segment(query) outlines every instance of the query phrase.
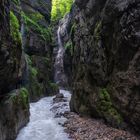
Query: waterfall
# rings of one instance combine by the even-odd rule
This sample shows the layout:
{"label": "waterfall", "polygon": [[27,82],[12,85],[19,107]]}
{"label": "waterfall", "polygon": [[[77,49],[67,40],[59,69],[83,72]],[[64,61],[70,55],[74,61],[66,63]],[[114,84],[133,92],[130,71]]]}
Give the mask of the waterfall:
{"label": "waterfall", "polygon": [[61,28],[63,28],[60,24],[57,31],[58,44],[58,48],[57,53],[55,60],[54,69],[55,72],[54,77],[55,82],[61,87],[65,87],[67,83],[67,78],[64,72],[64,59],[63,61],[64,57],[64,54],[65,50],[63,44],[61,36],[61,30],[64,30]]}
{"label": "waterfall", "polygon": [[58,43],[59,48],[63,48],[61,37],[60,33],[61,31],[61,27],[59,26],[57,31]]}

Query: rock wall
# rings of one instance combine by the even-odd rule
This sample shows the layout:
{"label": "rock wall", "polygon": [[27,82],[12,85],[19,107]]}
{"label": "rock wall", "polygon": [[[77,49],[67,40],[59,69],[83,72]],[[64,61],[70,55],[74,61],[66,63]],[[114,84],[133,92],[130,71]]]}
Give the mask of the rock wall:
{"label": "rock wall", "polygon": [[58,91],[57,87],[52,81],[51,68],[52,70],[51,56],[52,52],[51,41],[51,31],[49,28],[51,5],[51,0],[29,1],[23,0],[22,1],[16,0],[0,0],[1,5],[0,6],[0,60],[1,58],[0,65],[0,112],[0,140],[15,140],[18,133],[21,128],[26,125],[29,120],[29,100],[34,101],[39,99],[45,95],[53,94]]}
{"label": "rock wall", "polygon": [[20,73],[22,49],[22,44],[20,30],[20,23],[17,17],[16,18],[16,13],[12,10],[10,6],[15,3],[10,3],[10,1],[8,0],[1,0],[0,3],[1,3],[0,8],[0,60],[1,58],[0,65],[0,80],[1,78],[0,85],[0,112],[0,140],[15,140],[17,134],[21,127],[23,127],[28,122],[29,118],[29,95],[27,89],[23,88],[20,81],[21,81]]}
{"label": "rock wall", "polygon": [[21,1],[23,13],[24,38],[24,44],[23,48],[25,52],[27,55],[26,57],[28,65],[29,72],[28,75],[29,75],[28,82],[28,88],[31,94],[30,93],[30,98],[33,102],[37,100],[44,95],[55,94],[58,90],[57,86],[51,81],[53,81],[52,68],[52,56],[53,48],[51,45],[51,30],[49,26],[50,21],[51,5],[51,1],[49,0],[39,0],[41,1],[36,0],[34,1],[30,0],[30,1],[23,0]]}
{"label": "rock wall", "polygon": [[[19,79],[18,74],[20,65],[21,49],[21,41],[19,36],[18,29],[17,30],[15,26],[14,28],[14,22],[13,24],[12,20],[14,20],[14,15],[10,14],[10,4],[8,0],[4,1],[5,0],[1,0],[0,13],[0,18],[1,16],[0,23],[0,59],[1,57],[0,66],[0,95],[1,95],[5,94],[11,90],[17,88]],[[11,25],[10,24],[10,17],[11,19]],[[10,29],[10,25],[11,27]],[[13,35],[14,33],[14,37]]]}
{"label": "rock wall", "polygon": [[132,125],[134,129],[140,132],[140,88],[140,30],[140,4],[139,0],[127,0],[123,1],[117,0],[75,0],[75,8],[73,28],[72,43],[71,50],[72,48],[72,80],[73,82],[72,87],[73,93],[70,105],[72,110],[84,115],[88,115],[99,118],[104,118],[106,122],[116,127],[124,127],[123,122],[127,122],[127,123]]}
{"label": "rock wall", "polygon": [[0,102],[0,108],[1,112],[0,117],[0,140],[15,140],[18,133],[21,128],[26,125],[29,120],[29,95],[28,91],[24,88],[22,88],[10,92],[9,95],[4,98]]}

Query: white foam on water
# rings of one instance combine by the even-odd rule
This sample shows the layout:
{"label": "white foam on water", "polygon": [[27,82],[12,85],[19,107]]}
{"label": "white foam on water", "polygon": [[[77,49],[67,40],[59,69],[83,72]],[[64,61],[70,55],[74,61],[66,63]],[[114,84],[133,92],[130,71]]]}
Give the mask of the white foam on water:
{"label": "white foam on water", "polygon": [[[55,97],[47,97],[45,98],[44,98],[35,103],[31,103],[30,106],[30,120],[26,127],[25,127],[20,131],[19,135],[18,135],[16,140],[69,140],[68,136],[69,135],[64,132],[64,128],[60,125],[58,124],[63,123],[67,120],[63,117],[59,118],[55,118],[55,113],[52,112],[51,109],[53,105],[53,98]],[[70,92],[65,90],[60,90],[60,93],[65,94],[63,95],[67,98],[68,102],[66,102],[67,106],[70,99]],[[69,106],[62,108],[58,111],[63,111],[61,112],[67,111],[69,110]],[[54,104],[55,106],[58,104]]]}

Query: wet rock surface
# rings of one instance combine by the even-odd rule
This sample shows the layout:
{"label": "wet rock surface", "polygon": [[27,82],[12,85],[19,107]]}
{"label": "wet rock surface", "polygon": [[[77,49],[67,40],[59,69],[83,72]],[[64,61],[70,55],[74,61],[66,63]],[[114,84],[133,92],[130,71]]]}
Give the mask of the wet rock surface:
{"label": "wet rock surface", "polygon": [[[40,24],[48,28],[50,20],[51,3],[50,0],[34,1],[30,1],[22,0],[24,1],[14,0],[13,1],[7,0],[0,0],[0,80],[0,140],[15,140],[16,137],[20,129],[28,123],[29,119],[29,96],[31,100],[37,100],[48,93],[56,93],[58,90],[56,86],[51,81],[51,56],[50,43],[44,41],[41,37],[41,33],[43,29],[35,32],[32,31],[36,30],[37,30]],[[38,23],[34,22],[26,16],[23,10],[25,10],[29,15],[32,14],[37,15],[33,17],[36,19],[36,17],[42,18],[39,22],[37,18]],[[25,27],[25,19],[33,23]],[[28,56],[23,52],[28,50]],[[33,30],[33,25],[37,27]],[[29,94],[27,89],[27,88],[29,89]],[[25,31],[29,31],[28,33]],[[28,45],[28,49],[26,48]]]}
{"label": "wet rock surface", "polygon": [[124,1],[116,0],[87,0],[89,1],[75,0],[75,8],[73,29],[72,42],[72,68],[71,72],[72,78],[72,97],[70,105],[72,111],[82,114],[91,116],[95,118],[104,118],[108,124],[110,124],[115,127],[124,127],[123,124],[125,122],[132,125],[133,128],[138,132],[140,132],[140,123],[139,125],[140,111],[139,107],[140,101],[140,95],[139,97],[140,89],[140,48],[140,38],[139,34],[140,28],[140,20],[139,22],[140,14],[140,4],[139,0],[133,0],[135,1],[128,0]]}
{"label": "wet rock surface", "polygon": [[[29,121],[29,96],[28,91],[24,88],[22,88],[21,77],[22,73],[21,69],[22,53],[22,42],[20,34],[20,14],[15,8],[15,12],[10,10],[15,6],[13,0],[12,2],[8,0],[1,0],[0,3],[1,3],[0,8],[0,61],[0,112],[0,140],[15,140],[16,136],[21,128]],[[21,8],[17,3],[17,7],[19,6],[19,10]],[[19,17],[15,17],[17,13]],[[13,4],[12,6],[10,5]]]}
{"label": "wet rock surface", "polygon": [[[10,26],[11,18],[13,16],[10,16],[10,3],[9,1],[1,0],[0,3],[1,3],[0,10],[0,18],[1,16],[0,23],[0,60],[1,58],[0,65],[0,96],[6,94],[10,91],[18,87],[19,85],[19,72],[21,57],[21,51],[22,53],[21,46],[21,39],[17,40],[16,39],[14,35],[13,37],[13,31]],[[18,28],[16,33],[16,31],[15,30],[15,34],[17,33],[18,35]]]}
{"label": "wet rock surface", "polygon": [[51,30],[50,32],[49,27],[51,12],[51,1],[49,0],[43,0],[39,1],[37,0],[31,1],[33,0],[25,1],[27,0],[22,0],[21,3],[22,9],[24,13],[24,18],[25,18],[23,23],[25,27],[24,30],[24,50],[26,54],[26,56],[28,67],[28,82],[27,86],[30,92],[30,100],[32,101],[36,101],[42,97],[52,95],[58,93],[58,89],[56,84],[53,83],[52,66],[53,68],[52,55],[53,48],[51,45]]}
{"label": "wet rock surface", "polygon": [[[109,126],[105,124],[103,120],[95,119],[88,117],[79,115],[73,112],[70,112],[69,110],[69,106],[70,94],[68,98],[66,95],[68,94],[65,95],[61,94],[60,95],[56,95],[56,97],[54,97],[53,107],[51,110],[56,114],[55,117],[58,118],[64,117],[68,119],[61,123],[58,123],[63,126],[65,129],[65,133],[66,131],[69,135],[70,139],[77,140],[139,140],[140,138],[140,137],[136,136],[131,133],[127,131],[116,129]],[[55,102],[56,101],[58,102]]]}

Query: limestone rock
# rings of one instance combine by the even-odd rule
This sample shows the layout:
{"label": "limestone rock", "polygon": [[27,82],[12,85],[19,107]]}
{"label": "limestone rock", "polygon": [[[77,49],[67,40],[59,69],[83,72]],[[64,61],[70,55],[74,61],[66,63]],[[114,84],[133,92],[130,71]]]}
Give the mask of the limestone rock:
{"label": "limestone rock", "polygon": [[74,34],[72,40],[74,46],[72,62],[72,69],[73,93],[71,103],[71,110],[79,113],[91,115],[91,116],[104,118],[108,123],[114,126],[122,127],[122,122],[126,122],[132,125],[134,129],[140,132],[140,126],[139,122],[140,114],[140,106],[139,108],[140,100],[140,56],[140,37],[139,33],[140,29],[140,20],[139,22],[140,14],[140,4],[139,0],[127,0],[123,1],[117,0],[90,0],[86,1],[80,0],[75,1],[76,12],[74,18],[75,25],[74,30]]}

